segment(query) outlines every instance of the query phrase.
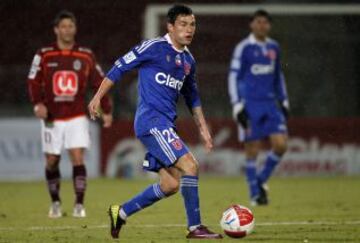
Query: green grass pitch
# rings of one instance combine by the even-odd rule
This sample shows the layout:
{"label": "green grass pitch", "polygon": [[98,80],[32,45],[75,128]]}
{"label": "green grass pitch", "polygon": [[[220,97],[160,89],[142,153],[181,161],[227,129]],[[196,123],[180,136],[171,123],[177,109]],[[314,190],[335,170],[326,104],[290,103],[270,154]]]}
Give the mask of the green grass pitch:
{"label": "green grass pitch", "polygon": [[[204,242],[360,242],[360,177],[318,177],[316,178],[273,178],[270,183],[270,206],[252,208],[256,220],[255,231],[244,239],[232,239],[225,236],[222,241],[200,241]],[[115,242],[109,237],[108,220],[106,212],[109,204],[123,202],[152,182],[148,180],[125,180],[97,179],[88,181],[88,189],[86,197],[86,205],[88,217],[84,219],[76,219],[71,216],[74,197],[72,189],[72,181],[66,181],[62,183],[61,190],[63,209],[68,215],[60,219],[47,219],[49,200],[44,182],[8,183],[0,182],[0,242]],[[185,239],[185,225],[186,221],[181,196],[177,194],[156,204],[149,208],[129,218],[121,234],[120,242],[147,242],[151,243],[164,242],[176,243],[181,242],[196,242],[200,240],[189,241]],[[214,231],[221,231],[218,223],[223,210],[232,204],[236,203],[248,206],[248,199],[246,185],[243,177],[234,178],[214,177],[203,177],[200,181],[201,206],[203,223],[210,226]]]}

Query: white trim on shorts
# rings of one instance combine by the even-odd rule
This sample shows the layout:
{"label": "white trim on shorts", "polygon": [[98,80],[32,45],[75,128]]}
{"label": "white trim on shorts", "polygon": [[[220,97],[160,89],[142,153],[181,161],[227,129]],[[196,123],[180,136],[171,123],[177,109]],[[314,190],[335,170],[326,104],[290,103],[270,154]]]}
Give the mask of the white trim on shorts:
{"label": "white trim on shorts", "polygon": [[150,133],[154,136],[160,146],[162,150],[171,162],[174,163],[177,159],[174,153],[169,145],[166,141],[164,137],[162,135],[160,131],[156,128],[152,128],[151,130],[150,128]]}

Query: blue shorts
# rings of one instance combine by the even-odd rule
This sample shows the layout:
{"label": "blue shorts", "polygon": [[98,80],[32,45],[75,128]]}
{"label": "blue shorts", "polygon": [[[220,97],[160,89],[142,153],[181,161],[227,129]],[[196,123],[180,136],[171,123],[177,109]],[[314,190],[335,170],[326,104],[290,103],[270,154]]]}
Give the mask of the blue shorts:
{"label": "blue shorts", "polygon": [[176,163],[178,159],[190,151],[188,148],[178,135],[173,127],[165,127],[155,127],[149,130],[149,132],[142,135],[138,137],[140,141],[144,144],[148,151],[146,154],[145,159],[143,163],[143,168],[149,171],[158,172],[162,168],[168,168],[172,166]]}
{"label": "blue shorts", "polygon": [[239,134],[239,141],[254,141],[263,139],[273,134],[282,133],[287,134],[287,129],[286,120],[282,112],[279,108],[275,102],[269,101],[246,101],[245,106],[245,110],[248,117],[249,123],[248,127],[246,130],[240,125],[238,126]]}

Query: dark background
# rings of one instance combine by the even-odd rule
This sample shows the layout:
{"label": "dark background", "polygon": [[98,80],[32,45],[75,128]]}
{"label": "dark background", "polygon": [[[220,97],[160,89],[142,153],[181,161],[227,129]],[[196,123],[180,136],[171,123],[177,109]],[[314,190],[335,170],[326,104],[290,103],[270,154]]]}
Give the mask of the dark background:
{"label": "dark background", "polygon": [[[108,0],[78,1],[35,0],[21,1],[1,0],[0,5],[0,117],[19,116],[32,116],[32,110],[27,93],[26,78],[33,56],[38,48],[54,41],[52,22],[56,13],[63,9],[74,12],[78,20],[78,43],[92,48],[106,72],[115,60],[133,46],[142,40],[144,21],[143,16],[146,6],[151,3],[174,3],[174,1],[112,1]],[[272,37],[282,45],[283,68],[287,81],[293,117],[352,117],[360,115],[360,88],[359,84],[360,74],[359,58],[360,54],[360,15],[348,16],[312,16],[274,16]],[[198,80],[204,108],[209,117],[230,117],[231,111],[227,88],[227,73],[232,51],[235,45],[248,34],[248,16],[234,16],[214,15],[212,16],[198,16],[197,21],[197,33],[194,41],[190,48],[198,63]],[[115,117],[120,118],[132,118],[136,102],[134,98],[136,91],[136,72],[130,72],[113,91],[115,107]],[[283,3],[289,4],[289,1],[187,1],[187,3]],[[315,1],[298,1],[295,3],[312,3]],[[341,3],[353,3],[358,1],[341,1]],[[180,112],[184,114],[184,107],[180,106]]]}

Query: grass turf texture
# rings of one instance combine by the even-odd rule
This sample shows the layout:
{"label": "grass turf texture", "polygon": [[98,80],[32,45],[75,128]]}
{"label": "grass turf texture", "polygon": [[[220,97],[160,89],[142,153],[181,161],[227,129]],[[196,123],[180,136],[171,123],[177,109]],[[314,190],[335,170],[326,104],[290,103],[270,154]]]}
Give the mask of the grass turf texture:
{"label": "grass turf texture", "polygon": [[[328,177],[324,178],[274,178],[270,183],[270,205],[265,207],[252,208],[256,220],[255,231],[244,239],[232,239],[226,236],[222,241],[200,241],[204,242],[360,242],[360,177]],[[88,217],[84,219],[78,219],[71,217],[74,198],[71,181],[62,182],[61,189],[63,210],[68,215],[60,219],[47,219],[47,212],[49,205],[49,199],[44,182],[16,183],[0,183],[0,242],[113,242],[109,235],[108,218],[106,212],[109,204],[123,202],[152,182],[148,180],[122,180],[98,179],[88,181],[88,189],[86,197],[86,205]],[[177,194],[154,205],[131,217],[121,232],[121,242],[147,242],[151,243],[164,242],[189,242],[185,237],[185,226],[186,220],[181,195]],[[244,178],[226,178],[202,177],[200,181],[201,210],[203,222],[214,230],[220,232],[219,221],[222,212],[230,205],[236,203],[248,206],[248,197]]]}

